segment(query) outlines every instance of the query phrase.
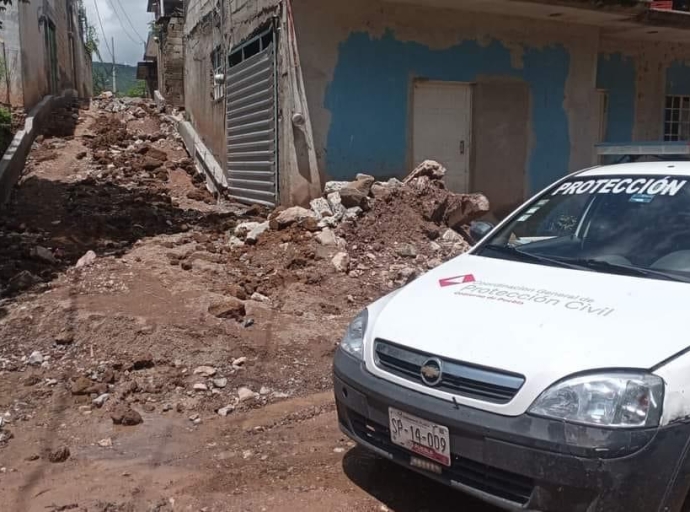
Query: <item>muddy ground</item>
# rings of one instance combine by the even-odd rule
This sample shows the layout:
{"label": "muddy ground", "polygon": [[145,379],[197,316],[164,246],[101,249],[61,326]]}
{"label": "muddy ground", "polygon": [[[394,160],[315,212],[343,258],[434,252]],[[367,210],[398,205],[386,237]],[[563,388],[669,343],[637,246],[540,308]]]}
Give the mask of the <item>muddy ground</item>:
{"label": "muddy ground", "polygon": [[[10,204],[0,215],[0,509],[11,511],[335,511],[401,511],[494,510],[358,449],[338,431],[331,388],[331,361],[337,341],[350,319],[366,304],[461,249],[430,242],[440,234],[430,223],[411,221],[402,228],[393,224],[405,212],[393,202],[379,202],[375,213],[339,229],[341,247],[321,246],[309,230],[294,228],[263,235],[256,245],[232,246],[235,227],[244,221],[264,221],[267,211],[215,200],[205,189],[171,124],[149,104],[139,102],[113,114],[96,105],[82,112],[74,137],[38,139]],[[331,259],[345,245],[352,260],[349,273],[335,271]],[[403,244],[415,244],[414,256]]]}

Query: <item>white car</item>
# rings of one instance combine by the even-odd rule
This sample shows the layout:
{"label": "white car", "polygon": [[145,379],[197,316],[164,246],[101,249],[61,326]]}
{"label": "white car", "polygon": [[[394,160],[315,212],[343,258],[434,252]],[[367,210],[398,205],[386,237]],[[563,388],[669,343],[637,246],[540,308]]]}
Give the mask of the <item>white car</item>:
{"label": "white car", "polygon": [[478,223],[473,230],[484,237],[470,250],[369,306],[353,320],[334,358],[334,386],[340,429],[355,441],[382,456],[508,510],[612,512],[688,511],[690,480],[690,162],[654,162],[595,167],[569,175],[538,194],[487,234]]}

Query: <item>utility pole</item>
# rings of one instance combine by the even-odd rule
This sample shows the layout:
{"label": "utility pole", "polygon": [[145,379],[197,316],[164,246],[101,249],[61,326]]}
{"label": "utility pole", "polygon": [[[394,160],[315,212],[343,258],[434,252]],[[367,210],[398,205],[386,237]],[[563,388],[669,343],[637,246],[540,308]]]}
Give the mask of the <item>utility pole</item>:
{"label": "utility pole", "polygon": [[116,94],[117,92],[116,76],[117,74],[116,70],[115,51],[114,36],[112,39],[111,37],[112,60],[113,58],[112,65],[112,90],[113,94]]}

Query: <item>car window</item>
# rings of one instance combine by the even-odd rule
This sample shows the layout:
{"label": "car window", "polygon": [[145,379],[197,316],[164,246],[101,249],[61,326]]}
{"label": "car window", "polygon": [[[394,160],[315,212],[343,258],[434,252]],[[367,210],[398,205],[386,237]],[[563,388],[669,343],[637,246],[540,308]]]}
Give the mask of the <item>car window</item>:
{"label": "car window", "polygon": [[[573,179],[557,185],[523,208],[508,225],[484,242],[481,246],[502,246],[516,248],[525,253],[567,260],[596,260],[648,269],[668,271],[690,276],[690,187],[685,177],[641,176],[634,175]],[[510,257],[503,250],[502,257]],[[483,253],[480,247],[476,254]]]}

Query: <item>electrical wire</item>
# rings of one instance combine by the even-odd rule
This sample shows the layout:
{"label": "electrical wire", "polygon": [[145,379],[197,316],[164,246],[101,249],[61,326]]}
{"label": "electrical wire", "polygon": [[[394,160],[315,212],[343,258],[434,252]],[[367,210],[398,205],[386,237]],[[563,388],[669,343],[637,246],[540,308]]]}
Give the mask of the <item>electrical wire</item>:
{"label": "electrical wire", "polygon": [[[114,5],[112,0],[108,0],[110,5],[112,8],[115,14],[123,32],[133,43],[138,44],[139,44],[139,41],[138,41],[132,37],[126,29],[122,20],[117,10]],[[142,42],[143,44],[143,39]]]}
{"label": "electrical wire", "polygon": [[126,18],[135,35],[136,35],[143,44],[146,44],[146,42],[142,36],[138,33],[126,11],[123,7],[120,1],[121,0],[116,0],[116,1]]}
{"label": "electrical wire", "polygon": [[111,60],[114,61],[115,59],[113,54],[107,41],[107,37],[103,28],[103,26],[100,14],[98,7],[98,3],[97,0],[93,0],[93,4],[94,4],[99,24],[104,39],[104,43],[111,57]]}

